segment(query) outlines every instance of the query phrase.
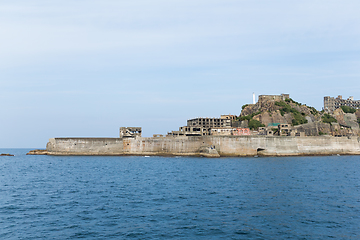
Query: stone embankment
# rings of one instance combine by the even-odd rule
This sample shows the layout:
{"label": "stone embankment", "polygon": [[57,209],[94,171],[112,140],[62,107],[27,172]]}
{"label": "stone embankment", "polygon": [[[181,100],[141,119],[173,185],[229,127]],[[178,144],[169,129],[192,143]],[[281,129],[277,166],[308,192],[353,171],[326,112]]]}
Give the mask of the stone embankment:
{"label": "stone embankment", "polygon": [[360,154],[360,138],[356,137],[335,137],[327,136],[305,137],[256,136],[205,136],[201,137],[159,137],[145,138],[141,137],[131,138],[53,138],[49,140],[46,151],[40,152],[33,151],[33,154],[39,153],[50,155],[109,155],[124,156],[128,155],[169,156],[192,156],[215,157],[263,156],[289,156],[347,154],[357,155]]}

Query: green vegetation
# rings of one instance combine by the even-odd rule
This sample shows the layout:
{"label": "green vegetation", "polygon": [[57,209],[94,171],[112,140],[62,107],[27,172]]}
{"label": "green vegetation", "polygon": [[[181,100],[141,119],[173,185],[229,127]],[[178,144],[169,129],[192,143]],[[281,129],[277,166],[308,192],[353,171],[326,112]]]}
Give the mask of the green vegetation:
{"label": "green vegetation", "polygon": [[308,107],[310,110],[311,114],[315,115],[319,113],[314,107]]}
{"label": "green vegetation", "polygon": [[345,113],[355,113],[356,111],[357,110],[348,106],[341,106],[341,108],[344,112]]}
{"label": "green vegetation", "polygon": [[253,130],[254,129],[258,129],[260,127],[265,127],[265,125],[261,123],[261,122],[254,119],[253,119],[249,120],[249,122],[248,127]]}
{"label": "green vegetation", "polygon": [[[260,110],[252,114],[250,114],[246,116],[239,117],[239,120],[242,121],[247,120],[249,121],[248,126],[251,129],[258,129],[260,127],[265,127],[265,125],[261,123],[261,122],[254,119],[252,118],[255,116],[259,114],[261,114],[261,108]],[[247,107],[244,104],[243,108]]]}
{"label": "green vegetation", "polygon": [[288,98],[284,100],[287,102],[291,102],[296,104],[297,105],[301,106],[302,104],[293,100],[294,99]]}
{"label": "green vegetation", "polygon": [[242,106],[242,110],[248,106],[250,104],[246,104]]}
{"label": "green vegetation", "polygon": [[318,134],[321,135],[325,135],[327,134],[320,131],[319,132]]}
{"label": "green vegetation", "polygon": [[307,123],[308,121],[303,115],[298,112],[293,112],[293,115],[294,119],[292,120],[292,124],[293,126]]}
{"label": "green vegetation", "polygon": [[337,122],[337,120],[335,118],[328,114],[324,114],[322,117],[322,121],[325,123],[329,123],[331,124],[333,122]]}
{"label": "green vegetation", "polygon": [[249,120],[249,121],[255,116],[259,114],[261,114],[261,110],[259,110],[259,111],[249,115],[240,117],[239,119],[240,121]]}
{"label": "green vegetation", "polygon": [[[280,110],[281,115],[284,116],[285,113],[287,113],[291,112],[291,109],[293,109],[290,105],[286,103],[281,101],[282,102],[275,102],[275,105],[281,107]],[[296,111],[295,108],[294,110]]]}
{"label": "green vegetation", "polygon": [[[285,102],[275,102],[275,105],[281,107],[279,111],[283,117],[285,113],[292,113],[294,119],[292,120],[292,124],[293,126],[307,123],[308,122],[304,116],[306,115],[303,113],[301,113],[294,108],[293,108],[288,104]],[[294,100],[290,100],[287,102],[292,101]]]}

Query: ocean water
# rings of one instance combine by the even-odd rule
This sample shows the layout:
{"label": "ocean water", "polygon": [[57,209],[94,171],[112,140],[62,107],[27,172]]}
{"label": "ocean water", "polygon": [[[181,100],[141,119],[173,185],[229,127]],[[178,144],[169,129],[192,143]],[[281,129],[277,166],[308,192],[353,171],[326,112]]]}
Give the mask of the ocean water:
{"label": "ocean water", "polygon": [[48,156],[26,156],[27,149],[0,149],[1,153],[14,153],[15,157],[0,157],[0,239],[203,239],[360,239],[360,156],[351,156],[256,158],[226,158],[214,159],[181,157],[177,158],[159,157],[62,157]]}

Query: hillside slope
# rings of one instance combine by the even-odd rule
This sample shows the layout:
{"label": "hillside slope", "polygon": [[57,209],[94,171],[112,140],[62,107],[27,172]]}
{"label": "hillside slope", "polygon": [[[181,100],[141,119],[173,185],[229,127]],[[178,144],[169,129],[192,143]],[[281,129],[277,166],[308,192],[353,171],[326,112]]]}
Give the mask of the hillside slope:
{"label": "hillside slope", "polygon": [[297,131],[305,132],[306,136],[331,135],[336,136],[359,135],[360,110],[350,109],[345,109],[347,112],[340,108],[330,114],[326,113],[323,111],[318,111],[313,107],[302,104],[289,98],[284,100],[267,100],[259,101],[255,104],[247,104],[243,106],[240,115],[234,125],[243,127],[247,126],[254,130],[255,130],[259,127],[269,127],[276,126],[276,124],[287,124]]}

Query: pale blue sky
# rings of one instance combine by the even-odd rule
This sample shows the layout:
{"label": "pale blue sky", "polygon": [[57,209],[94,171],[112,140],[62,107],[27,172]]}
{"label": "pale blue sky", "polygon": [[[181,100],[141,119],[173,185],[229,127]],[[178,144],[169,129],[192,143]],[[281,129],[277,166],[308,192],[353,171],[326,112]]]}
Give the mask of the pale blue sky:
{"label": "pale blue sky", "polygon": [[119,126],[142,126],[145,137],[156,133],[164,134],[186,124],[186,120],[195,117],[217,117],[223,114],[240,114],[241,105],[252,102],[252,95],[289,93],[293,99],[321,110],[324,95],[360,98],[360,1],[356,0],[278,0],[223,0],[219,1],[207,0],[159,0],[147,1],[143,0],[121,1],[101,0],[54,1],[36,0],[28,1],[4,0],[0,2],[0,148],[19,147],[44,148],[50,137],[83,136],[98,136],[117,137]]}

